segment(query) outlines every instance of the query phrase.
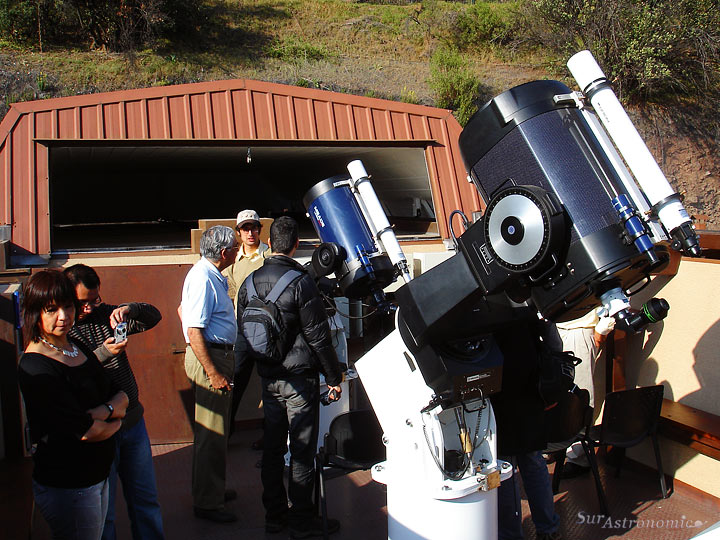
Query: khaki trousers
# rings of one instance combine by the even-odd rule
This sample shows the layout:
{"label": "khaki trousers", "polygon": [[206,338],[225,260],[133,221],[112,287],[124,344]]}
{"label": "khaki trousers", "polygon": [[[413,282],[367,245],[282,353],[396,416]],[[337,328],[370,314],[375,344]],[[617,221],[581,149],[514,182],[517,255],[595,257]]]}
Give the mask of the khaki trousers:
{"label": "khaki trousers", "polygon": [[[208,376],[190,346],[186,346],[185,371],[193,386],[195,401],[194,441],[193,452],[192,489],[193,503],[195,507],[210,510],[224,510],[224,501],[227,447],[227,441],[229,430],[229,414],[232,397],[231,391],[212,388]],[[234,367],[234,352],[215,349],[208,349],[211,358],[218,371],[232,381]]]}

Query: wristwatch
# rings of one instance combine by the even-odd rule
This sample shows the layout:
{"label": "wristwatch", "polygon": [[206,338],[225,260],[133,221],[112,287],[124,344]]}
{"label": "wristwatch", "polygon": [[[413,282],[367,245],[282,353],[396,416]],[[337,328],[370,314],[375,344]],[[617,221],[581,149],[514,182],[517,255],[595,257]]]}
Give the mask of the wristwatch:
{"label": "wristwatch", "polygon": [[106,402],[104,405],[108,408],[109,412],[109,414],[107,418],[106,417],[106,421],[110,420],[114,412],[114,408],[111,404]]}

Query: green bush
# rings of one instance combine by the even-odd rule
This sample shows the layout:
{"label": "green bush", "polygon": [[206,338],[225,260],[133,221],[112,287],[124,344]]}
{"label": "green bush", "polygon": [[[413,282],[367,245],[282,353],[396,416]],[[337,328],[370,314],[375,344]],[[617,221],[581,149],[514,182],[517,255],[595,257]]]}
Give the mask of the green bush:
{"label": "green bush", "polygon": [[477,106],[479,82],[468,67],[467,63],[457,50],[444,47],[439,47],[430,59],[430,78],[428,82],[435,95],[436,105],[440,107],[453,109],[454,113],[460,124],[464,126],[470,118],[477,110]]}
{"label": "green bush", "polygon": [[479,2],[470,6],[465,10],[460,12],[456,20],[457,44],[463,47],[476,46],[491,43],[506,43],[512,35],[512,31],[515,25],[514,13],[510,8],[511,4],[492,5],[485,2]]}
{"label": "green bush", "polygon": [[720,82],[720,12],[716,0],[532,0],[527,4],[525,34],[534,44],[548,49],[565,60],[578,51],[586,48],[591,50],[620,95],[628,100],[645,99],[660,100],[717,95]]}
{"label": "green bush", "polygon": [[23,42],[37,38],[37,20],[36,9],[28,2],[21,2],[10,0],[0,0],[0,33],[7,39],[17,42]]}
{"label": "green bush", "polygon": [[316,61],[326,58],[328,55],[324,47],[301,41],[297,37],[291,36],[279,41],[275,41],[269,48],[267,52],[268,56],[286,61],[295,61],[299,60]]}
{"label": "green bush", "polygon": [[471,4],[464,4],[456,2],[439,2],[435,0],[429,0],[421,3],[412,18],[425,32],[426,36],[438,41],[451,48],[463,49],[481,49],[507,43],[511,40],[517,26],[517,2],[479,2]]}
{"label": "green bush", "polygon": [[31,1],[5,0],[0,0],[0,36],[15,44],[26,45],[37,45],[42,48],[43,43],[51,43],[66,39],[62,36],[67,32],[65,9],[63,2],[56,0],[35,0]]}

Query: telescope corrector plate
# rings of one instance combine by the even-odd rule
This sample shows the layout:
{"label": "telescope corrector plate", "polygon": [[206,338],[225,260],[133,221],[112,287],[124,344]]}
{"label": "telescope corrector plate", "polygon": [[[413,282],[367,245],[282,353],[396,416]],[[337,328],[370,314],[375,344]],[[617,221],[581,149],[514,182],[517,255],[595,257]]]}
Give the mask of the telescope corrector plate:
{"label": "telescope corrector plate", "polygon": [[[535,202],[525,196],[518,194],[510,194],[496,203],[491,210],[488,222],[488,233],[491,246],[499,258],[511,265],[524,265],[532,261],[536,257],[543,246],[545,238],[545,228],[542,214]],[[512,244],[505,240],[506,237],[516,235],[515,231],[506,230],[516,220],[507,220],[514,217],[522,226],[522,236],[517,244]]]}

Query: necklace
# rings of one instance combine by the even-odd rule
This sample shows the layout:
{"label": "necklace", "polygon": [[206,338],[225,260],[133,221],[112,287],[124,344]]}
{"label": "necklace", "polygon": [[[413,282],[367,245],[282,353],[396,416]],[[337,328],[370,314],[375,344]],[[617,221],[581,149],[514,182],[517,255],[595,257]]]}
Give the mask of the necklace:
{"label": "necklace", "polygon": [[44,344],[62,354],[69,357],[74,358],[78,356],[79,352],[78,348],[75,344],[71,344],[73,349],[70,351],[66,350],[51,343],[41,336],[40,339]]}

